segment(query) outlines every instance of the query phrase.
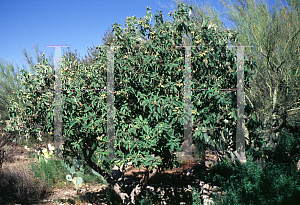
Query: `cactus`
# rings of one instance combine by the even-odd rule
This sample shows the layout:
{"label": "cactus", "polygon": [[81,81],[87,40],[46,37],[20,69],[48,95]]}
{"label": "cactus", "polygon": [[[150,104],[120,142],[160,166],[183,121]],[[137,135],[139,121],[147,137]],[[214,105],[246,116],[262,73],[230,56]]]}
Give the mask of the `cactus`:
{"label": "cactus", "polygon": [[80,177],[73,177],[73,179],[71,175],[66,175],[66,179],[69,181],[72,181],[75,185],[77,192],[78,190],[78,185],[80,185],[83,181],[84,180]]}
{"label": "cactus", "polygon": [[[72,166],[68,166],[62,159],[61,163],[63,167],[64,166],[70,173],[71,174],[66,175],[66,179],[69,181],[72,181],[75,185],[77,192],[78,190],[78,185],[80,185],[83,181],[82,177],[84,174],[84,172],[83,165],[79,166],[78,162],[75,158],[73,161],[74,162]],[[76,173],[75,168],[75,165],[80,171],[78,172]],[[75,172],[76,174],[76,177],[74,177],[74,176]]]}
{"label": "cactus", "polygon": [[[83,165],[79,165],[77,159],[73,159],[73,165],[71,166],[67,165],[67,163],[62,160],[61,163],[63,167],[67,168],[67,169],[70,174],[66,175],[66,179],[69,181],[71,181],[75,184],[77,192],[78,190],[78,185],[82,184],[83,181],[84,171]],[[91,168],[92,173],[97,176],[101,176],[101,175],[92,169]],[[75,168],[75,167],[80,170],[78,171],[76,171]],[[76,177],[74,176],[75,174],[76,176]]]}

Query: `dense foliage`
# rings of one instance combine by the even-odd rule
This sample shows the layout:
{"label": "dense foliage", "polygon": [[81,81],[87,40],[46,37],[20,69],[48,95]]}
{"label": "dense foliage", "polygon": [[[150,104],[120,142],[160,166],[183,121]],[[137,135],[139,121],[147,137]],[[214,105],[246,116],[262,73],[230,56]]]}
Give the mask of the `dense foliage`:
{"label": "dense foliage", "polygon": [[[297,159],[299,155],[299,135],[290,135],[286,129],[281,136],[275,151],[271,154],[268,154],[265,167],[263,167],[255,160],[248,160],[244,165],[237,161],[233,163],[229,160],[222,161],[212,168],[208,173],[198,172],[196,174],[201,177],[207,182],[211,182],[218,186],[222,187],[223,191],[227,192],[226,198],[225,196],[221,204],[292,204],[296,204],[300,199],[300,174],[297,170]],[[246,156],[251,157],[251,154]]]}

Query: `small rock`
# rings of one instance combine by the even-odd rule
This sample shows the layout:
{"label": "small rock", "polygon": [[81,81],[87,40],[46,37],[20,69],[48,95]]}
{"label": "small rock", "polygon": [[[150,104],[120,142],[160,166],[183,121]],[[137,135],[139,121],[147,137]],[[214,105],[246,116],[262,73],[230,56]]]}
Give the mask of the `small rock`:
{"label": "small rock", "polygon": [[153,192],[154,191],[154,187],[152,186],[147,186],[146,188],[151,190]]}
{"label": "small rock", "polygon": [[211,190],[213,192],[219,191],[218,190],[218,186],[213,186]]}
{"label": "small rock", "polygon": [[188,169],[186,174],[187,176],[192,175],[193,175],[193,173],[192,169]]}
{"label": "small rock", "polygon": [[199,185],[199,186],[203,186],[205,183],[205,182],[200,180]]}
{"label": "small rock", "polygon": [[210,188],[209,184],[204,184],[203,188],[209,190]]}
{"label": "small rock", "polygon": [[119,170],[119,167],[115,165],[112,170]]}
{"label": "small rock", "polygon": [[209,193],[210,192],[204,189],[202,192],[204,194],[208,195]]}

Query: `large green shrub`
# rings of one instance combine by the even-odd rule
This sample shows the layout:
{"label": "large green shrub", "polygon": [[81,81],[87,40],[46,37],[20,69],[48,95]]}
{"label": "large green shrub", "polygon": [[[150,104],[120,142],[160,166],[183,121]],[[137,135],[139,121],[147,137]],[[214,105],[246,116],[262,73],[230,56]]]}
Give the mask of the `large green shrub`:
{"label": "large green shrub", "polygon": [[[192,78],[198,81],[197,86],[191,88],[208,89],[192,95],[192,115],[194,123],[193,130],[193,143],[205,141],[213,145],[220,144],[220,140],[213,130],[207,138],[202,134],[202,127],[209,128],[219,127],[231,130],[235,129],[236,96],[234,92],[223,92],[216,89],[236,88],[236,53],[228,49],[228,36],[233,43],[237,34],[229,30],[221,31],[210,23],[204,22],[201,30],[196,30],[195,23],[189,14],[190,8],[181,3],[173,15],[173,22],[165,22],[161,13],[155,15],[155,23],[153,27],[149,24],[152,14],[149,10],[145,18],[127,17],[125,32],[119,24],[114,24],[112,29],[115,33],[114,46],[122,46],[115,50],[114,58],[115,102],[115,138],[116,157],[123,160],[99,160],[106,157],[107,143],[107,99],[107,92],[85,92],[63,91],[63,128],[64,145],[63,156],[82,160],[106,179],[117,192],[118,189],[111,177],[111,168],[115,165],[119,166],[131,160],[134,166],[147,168],[151,170],[161,165],[162,159],[171,150],[180,151],[180,146],[183,141],[184,127],[184,80],[183,76],[184,72],[186,48],[176,49],[177,46],[182,44],[182,36],[186,33],[191,33],[193,45],[202,47],[191,47],[191,68]],[[54,84],[54,73],[47,63],[47,59],[36,68],[40,74],[32,77],[30,73],[24,72],[24,83],[28,93],[17,92],[27,104],[27,108],[19,112],[13,101],[9,109],[11,120],[11,125],[21,124],[28,128],[30,123],[38,121],[46,132],[52,133],[54,120],[53,112]],[[62,81],[63,89],[100,89],[106,86],[107,78],[107,48],[99,47],[100,53],[94,60],[94,64],[88,67],[63,57]],[[249,72],[254,66],[251,61],[245,60],[245,85],[249,83]],[[149,40],[141,44],[138,38],[146,39],[147,35]],[[236,140],[227,135],[227,142]],[[176,165],[173,158],[169,167]],[[140,191],[138,185],[135,190],[137,195]],[[151,158],[152,153],[159,158]],[[6,130],[13,130],[11,126]]]}

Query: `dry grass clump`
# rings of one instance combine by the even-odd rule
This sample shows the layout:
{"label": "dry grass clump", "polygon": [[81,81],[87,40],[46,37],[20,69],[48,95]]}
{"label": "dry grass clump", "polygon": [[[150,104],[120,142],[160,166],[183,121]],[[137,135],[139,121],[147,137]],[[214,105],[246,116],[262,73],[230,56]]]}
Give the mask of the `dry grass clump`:
{"label": "dry grass clump", "polygon": [[24,167],[23,163],[16,163],[9,167],[3,167],[0,173],[0,203],[3,204],[15,203],[22,204],[30,204],[45,197],[48,192],[49,188],[45,183],[39,180],[35,179],[30,171]]}

